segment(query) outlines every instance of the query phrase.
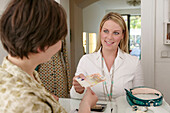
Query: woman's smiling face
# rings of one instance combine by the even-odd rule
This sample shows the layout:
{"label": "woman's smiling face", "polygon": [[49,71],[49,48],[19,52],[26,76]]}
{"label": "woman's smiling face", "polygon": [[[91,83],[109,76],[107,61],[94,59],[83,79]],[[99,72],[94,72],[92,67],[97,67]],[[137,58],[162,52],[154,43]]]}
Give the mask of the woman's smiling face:
{"label": "woman's smiling face", "polygon": [[101,43],[102,45],[104,50],[117,50],[119,44],[121,39],[123,39],[124,35],[123,31],[122,30],[122,29],[119,24],[116,23],[112,20],[107,20],[103,25],[102,29],[100,31]]}

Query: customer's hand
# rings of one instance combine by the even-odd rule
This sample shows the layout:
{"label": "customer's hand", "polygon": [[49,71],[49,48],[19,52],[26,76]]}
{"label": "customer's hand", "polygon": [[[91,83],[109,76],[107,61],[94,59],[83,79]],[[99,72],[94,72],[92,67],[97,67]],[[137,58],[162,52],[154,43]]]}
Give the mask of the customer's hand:
{"label": "customer's hand", "polygon": [[84,96],[83,97],[82,102],[84,102],[89,103],[87,104],[91,106],[89,107],[92,107],[97,104],[95,103],[98,101],[98,97],[96,95],[90,88],[91,87],[87,87],[87,90]]}
{"label": "customer's hand", "polygon": [[80,85],[75,78],[80,77],[81,79],[85,79],[86,77],[82,74],[79,75],[74,77],[73,80],[73,84],[74,88],[77,93],[82,94],[84,92],[85,88]]}
{"label": "customer's hand", "polygon": [[59,101],[59,98],[53,94],[51,95],[56,99],[54,100]]}
{"label": "customer's hand", "polygon": [[80,104],[79,111],[79,113],[90,113],[91,106],[92,108],[95,104],[96,106],[96,102],[98,101],[98,98],[94,92],[88,87],[86,92]]}

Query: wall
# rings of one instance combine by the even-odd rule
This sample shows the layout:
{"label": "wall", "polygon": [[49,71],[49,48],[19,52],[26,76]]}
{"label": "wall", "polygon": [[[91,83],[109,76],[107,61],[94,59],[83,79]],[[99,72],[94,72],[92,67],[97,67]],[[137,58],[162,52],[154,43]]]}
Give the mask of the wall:
{"label": "wall", "polygon": [[141,61],[143,68],[144,72],[144,76],[145,84],[146,86],[155,87],[155,73],[154,71],[155,67],[154,62],[155,64],[155,48],[154,50],[155,42],[155,4],[156,4],[155,0],[149,0],[151,1],[143,0],[141,2]]}
{"label": "wall", "polygon": [[6,7],[6,6],[10,0],[0,0],[0,8],[1,14],[3,12]]}
{"label": "wall", "polygon": [[102,9],[100,3],[99,5],[97,1],[96,3],[94,3],[83,9],[83,31],[86,32],[94,33],[98,33],[99,29],[99,26],[100,22],[105,14],[105,10]]}
{"label": "wall", "polygon": [[[6,6],[10,0],[0,0],[0,14],[1,16],[3,12],[6,7]],[[2,45],[0,41],[0,64],[1,64],[4,57],[7,56],[7,52],[4,50]]]}

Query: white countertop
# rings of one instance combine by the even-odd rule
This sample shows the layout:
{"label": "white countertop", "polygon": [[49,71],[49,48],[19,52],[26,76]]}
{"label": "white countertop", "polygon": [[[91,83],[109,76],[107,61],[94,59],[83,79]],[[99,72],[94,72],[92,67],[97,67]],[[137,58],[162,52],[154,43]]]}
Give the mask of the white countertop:
{"label": "white countertop", "polygon": [[[65,109],[68,113],[76,113],[76,110],[77,108],[78,110],[79,106],[81,100],[72,99],[68,98],[61,98],[60,97],[59,102]],[[116,102],[103,101],[99,101],[96,103],[107,104],[107,106],[104,112],[105,113],[111,113],[111,109],[113,109],[112,113],[116,113],[115,109],[116,111],[116,103],[115,105]],[[94,113],[96,112],[91,112]],[[74,110],[75,112],[73,112]]]}
{"label": "white countertop", "polygon": [[[137,112],[133,111],[131,107],[126,100],[126,98],[127,97],[123,96],[116,99],[116,100],[112,102],[108,101],[99,101],[96,103],[107,104],[107,106],[104,112],[103,113],[107,113],[111,113],[111,109],[113,108],[113,109],[112,113],[136,113]],[[77,109],[79,108],[79,104],[81,100],[72,99],[68,98],[61,98],[60,97],[59,102],[65,109],[68,113],[77,113],[76,110]],[[145,113],[170,113],[170,107],[168,103],[164,100],[162,105],[158,107],[151,107],[147,108],[150,109]],[[97,112],[92,112],[93,113],[97,113]],[[103,112],[98,112],[99,113],[101,113]]]}

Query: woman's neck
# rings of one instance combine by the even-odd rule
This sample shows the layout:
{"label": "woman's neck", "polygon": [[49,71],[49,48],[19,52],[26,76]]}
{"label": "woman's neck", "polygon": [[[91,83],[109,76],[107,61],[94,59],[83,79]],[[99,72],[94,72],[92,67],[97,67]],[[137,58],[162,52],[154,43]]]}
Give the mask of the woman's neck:
{"label": "woman's neck", "polygon": [[110,50],[102,49],[102,56],[105,58],[113,58],[111,59],[116,58],[118,50],[119,49],[114,50]]}
{"label": "woman's neck", "polygon": [[29,59],[25,58],[21,59],[22,58],[13,57],[10,55],[8,55],[8,60],[19,67],[24,71],[29,74],[29,75],[35,79],[33,75],[33,72],[36,67],[38,64],[36,66],[36,63]]}
{"label": "woman's neck", "polygon": [[110,70],[113,64],[114,64],[115,58],[116,58],[118,49],[114,51],[114,50],[109,51],[104,49],[102,49],[102,56],[104,59],[109,72],[110,72]]}

